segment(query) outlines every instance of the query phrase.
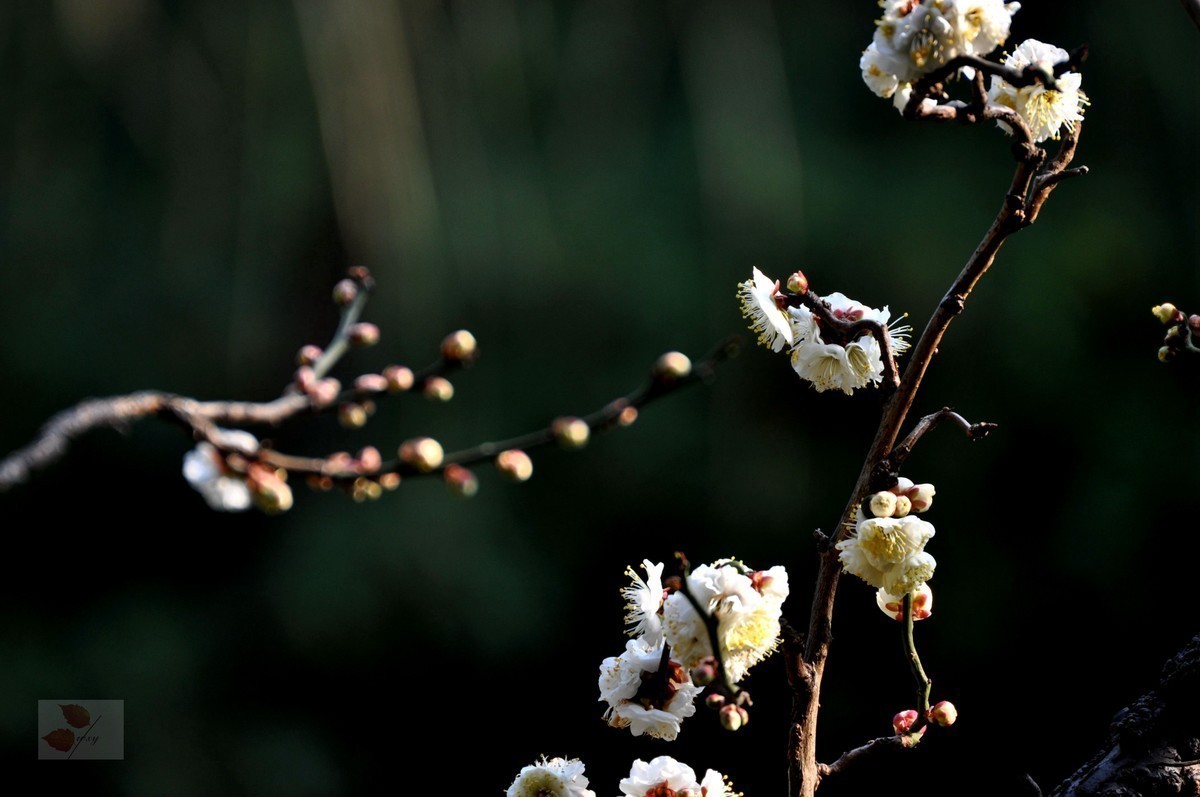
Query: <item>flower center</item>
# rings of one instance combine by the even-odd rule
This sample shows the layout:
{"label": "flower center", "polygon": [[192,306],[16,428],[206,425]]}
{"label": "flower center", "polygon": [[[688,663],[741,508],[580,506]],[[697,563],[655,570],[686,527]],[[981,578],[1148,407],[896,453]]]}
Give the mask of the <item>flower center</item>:
{"label": "flower center", "polygon": [[668,786],[666,782],[664,782],[646,791],[645,797],[676,797],[676,792]]}

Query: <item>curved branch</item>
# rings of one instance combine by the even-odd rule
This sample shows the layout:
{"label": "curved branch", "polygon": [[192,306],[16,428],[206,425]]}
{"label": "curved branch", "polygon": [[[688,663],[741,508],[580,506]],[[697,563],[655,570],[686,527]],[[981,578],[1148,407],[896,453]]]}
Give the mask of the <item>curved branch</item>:
{"label": "curved branch", "polygon": [[885,457],[881,460],[880,467],[890,472],[898,471],[911,453],[913,449],[923,436],[939,425],[944,420],[950,420],[965,434],[968,440],[979,440],[984,438],[998,426],[989,422],[971,423],[947,406],[921,418],[907,436]]}

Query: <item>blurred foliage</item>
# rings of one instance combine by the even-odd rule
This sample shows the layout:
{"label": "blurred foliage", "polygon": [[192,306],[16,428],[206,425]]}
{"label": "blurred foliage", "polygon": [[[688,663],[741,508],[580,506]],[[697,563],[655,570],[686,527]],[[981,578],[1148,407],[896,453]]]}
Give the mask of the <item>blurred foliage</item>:
{"label": "blurred foliage", "polygon": [[[65,0],[0,6],[0,184],[1,451],[24,444],[48,415],[85,397],[155,387],[203,397],[269,398],[288,380],[297,347],[324,340],[336,320],[326,292],[347,264],[367,263],[381,287],[367,314],[385,330],[381,347],[354,357],[346,371],[431,360],[444,332],[470,327],[484,348],[450,405],[390,404],[366,430],[347,433],[325,418],[278,434],[279,444],[314,453],[432,433],[452,448],[541,426],[557,414],[586,412],[637,384],[661,350],[700,352],[742,325],[732,295],[753,264],[779,277],[801,266],[819,292],[840,291],[923,322],[1000,203],[1012,162],[998,130],[908,125],[861,84],[855,62],[871,35],[875,3],[537,1],[228,3]],[[731,554],[792,569],[791,617],[804,619],[813,569],[811,529],[835,522],[875,425],[876,397],[818,395],[796,381],[785,361],[754,349],[723,368],[717,382],[648,409],[634,428],[597,439],[582,453],[541,452],[530,484],[511,486],[485,472],[475,501],[455,504],[435,482],[413,482],[375,505],[304,493],[285,517],[214,515],[179,477],[187,439],[152,423],[89,436],[59,465],[0,501],[10,549],[0,604],[0,736],[6,756],[37,768],[36,781],[87,781],[90,794],[336,795],[394,788],[406,793],[497,793],[538,753],[583,755],[598,793],[610,793],[632,758],[665,754],[726,771],[748,795],[781,794],[787,706],[778,659],[754,674],[755,721],[735,737],[694,718],[673,747],[604,728],[594,682],[599,661],[622,647],[619,589],[624,565],[684,549],[697,561]],[[960,725],[886,771],[914,778],[941,766],[925,793],[955,793],[982,768],[1014,789],[1026,770],[1050,785],[1078,765],[1101,739],[1108,717],[1149,683],[1162,659],[1198,630],[1189,613],[1200,547],[1189,512],[1196,490],[1197,371],[1155,362],[1160,331],[1148,309],[1166,298],[1190,308],[1199,298],[1197,36],[1177,3],[1026,3],[1012,36],[1092,46],[1083,86],[1093,99],[1079,159],[1093,174],[1060,188],[1036,226],[1013,239],[942,347],[917,410],[950,405],[1002,428],[983,444],[940,431],[911,458],[910,475],[936,483],[937,614],[919,632],[937,694],[959,703]],[[884,732],[911,692],[897,631],[874,608],[871,592],[850,578],[843,586],[822,718],[824,757]],[[126,699],[126,762],[114,766],[54,767],[32,762],[36,699]],[[1054,719],[1039,722],[1023,708],[1050,700]],[[830,794],[866,787],[849,779]]]}

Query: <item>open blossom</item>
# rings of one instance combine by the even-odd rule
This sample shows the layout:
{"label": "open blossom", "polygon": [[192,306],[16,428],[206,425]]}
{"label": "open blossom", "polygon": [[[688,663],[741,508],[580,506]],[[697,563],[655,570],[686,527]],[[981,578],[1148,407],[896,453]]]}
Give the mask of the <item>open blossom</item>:
{"label": "open blossom", "polygon": [[[790,354],[793,368],[801,378],[811,383],[817,391],[838,390],[848,394],[869,384],[877,384],[882,380],[884,371],[881,347],[873,335],[865,334],[844,346],[824,340],[818,318],[805,306],[788,309],[796,341]],[[888,332],[889,344],[896,355],[910,348],[906,338],[911,329],[907,325],[889,327],[890,311],[886,306],[880,310],[863,305],[836,292],[822,298],[836,318],[850,321],[869,320],[881,324]]]}
{"label": "open blossom", "polygon": [[212,444],[202,442],[184,456],[183,474],[190,485],[199,492],[213,510],[235,512],[249,509],[252,502],[251,492],[244,478],[230,469],[221,453]]}
{"label": "open blossom", "polygon": [[534,764],[524,767],[508,789],[506,797],[595,797],[595,792],[587,788],[589,779],[584,775],[584,764],[578,759],[553,758],[548,760],[543,758]]}
{"label": "open blossom", "polygon": [[[1058,138],[1063,127],[1073,132],[1077,123],[1083,119],[1083,107],[1089,104],[1087,97],[1080,89],[1082,76],[1075,72],[1068,72],[1056,78],[1057,90],[1050,90],[1040,83],[1018,88],[993,75],[988,95],[988,103],[1014,109],[1028,125],[1036,142]],[[1070,55],[1064,49],[1029,38],[1019,46],[1003,61],[1006,66],[1020,71],[1033,64],[1052,72],[1055,64],[1067,61]],[[1000,120],[999,125],[1008,132],[1012,132],[1010,126]]]}
{"label": "open blossom", "polygon": [[[719,562],[715,565],[705,565],[695,568],[687,579],[688,589],[702,608],[717,619],[717,633],[728,678],[735,683],[743,679],[749,668],[772,653],[778,644],[782,604],[789,594],[786,568],[777,566],[765,571],[744,573],[737,565]],[[663,633],[674,655],[687,669],[694,667],[713,653],[705,622],[681,590],[668,595],[663,607]]]}
{"label": "open blossom", "polygon": [[791,325],[786,314],[777,304],[774,297],[778,290],[778,282],[770,280],[758,269],[754,267],[752,279],[739,284],[738,295],[743,317],[750,319],[750,329],[758,334],[758,343],[776,352],[793,343],[793,335]]}
{"label": "open blossom", "polygon": [[923,550],[935,533],[933,525],[912,515],[901,518],[860,518],[853,536],[837,544],[840,559],[846,571],[893,596],[912,592],[932,577],[936,564],[934,558]]}
{"label": "open blossom", "polygon": [[614,727],[628,727],[634,736],[646,735],[667,740],[674,740],[680,731],[682,720],[695,712],[694,699],[703,689],[693,684],[687,671],[676,661],[663,661],[663,643],[649,644],[643,639],[628,640],[625,653],[618,657],[609,657],[601,664],[599,679],[600,699],[610,704],[604,718]]}
{"label": "open blossom", "polygon": [[629,777],[622,779],[619,786],[624,797],[645,797],[649,795],[683,794],[688,793],[694,797],[736,797],[723,774],[709,768],[702,781],[697,782],[694,769],[668,756],[660,756],[648,762],[638,759],[633,763]]}
{"label": "open blossom", "polygon": [[657,644],[662,638],[662,625],[660,615],[664,598],[664,592],[661,577],[664,567],[663,563],[656,564],[644,559],[641,565],[647,576],[644,581],[630,566],[626,571],[632,582],[629,586],[622,588],[621,592],[626,601],[626,622],[630,636],[643,637],[649,644]]}

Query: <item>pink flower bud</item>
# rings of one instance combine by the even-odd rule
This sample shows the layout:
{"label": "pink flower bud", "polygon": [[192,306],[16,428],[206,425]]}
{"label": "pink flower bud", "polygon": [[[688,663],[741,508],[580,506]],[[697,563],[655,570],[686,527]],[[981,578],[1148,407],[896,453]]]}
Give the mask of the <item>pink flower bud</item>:
{"label": "pink flower bud", "polygon": [[426,437],[419,437],[404,442],[399,448],[398,456],[401,461],[414,467],[421,472],[430,472],[441,466],[444,456],[444,451],[440,443],[432,438]]}
{"label": "pink flower bud", "polygon": [[692,365],[690,359],[685,355],[675,350],[661,355],[656,362],[654,368],[654,374],[657,378],[667,380],[679,379],[687,376],[691,371]]}
{"label": "pink flower bud", "polygon": [[533,464],[531,458],[523,451],[516,449],[511,449],[502,452],[496,457],[495,464],[500,473],[511,481],[520,482],[527,481],[533,474]]}
{"label": "pink flower bud", "polygon": [[746,714],[745,710],[737,706],[731,704],[727,704],[720,709],[719,714],[721,725],[727,730],[732,731],[736,731],[742,727],[743,723],[743,715]]}
{"label": "pink flower bud", "polygon": [[473,334],[466,330],[459,330],[450,334],[441,342],[441,355],[446,361],[467,363],[475,358],[477,350],[477,342]]}
{"label": "pink flower bud", "polygon": [[906,477],[898,477],[897,484],[890,490],[899,496],[905,494],[915,486],[913,481]]}
{"label": "pink flower bud", "polygon": [[[927,583],[921,585],[914,591],[912,601],[914,622],[929,618],[932,614],[933,594],[931,589]],[[891,595],[881,588],[877,592],[877,604],[882,612],[897,621],[903,621],[903,596]]]}
{"label": "pink flower bud", "polygon": [[915,485],[907,494],[912,506],[912,510],[920,513],[928,510],[931,506],[936,491],[932,484],[924,483]]}
{"label": "pink flower bud", "polygon": [[590,434],[589,426],[583,420],[573,417],[561,417],[554,420],[552,424],[552,432],[559,445],[567,449],[578,449],[584,447],[588,441]]}
{"label": "pink flower bud", "polygon": [[927,717],[929,722],[943,727],[947,727],[954,724],[957,718],[957,711],[954,705],[948,701],[941,701],[930,708]]}
{"label": "pink flower bud", "polygon": [[428,400],[439,402],[446,402],[452,399],[454,394],[454,388],[452,383],[448,380],[439,376],[429,377],[422,389],[423,394]]}
{"label": "pink flower bud", "polygon": [[715,658],[710,656],[703,659],[691,670],[691,679],[697,685],[702,686],[706,686],[710,684],[716,679],[718,671]]}
{"label": "pink flower bud", "polygon": [[358,288],[355,282],[350,279],[342,279],[334,286],[333,293],[333,300],[336,305],[340,307],[344,307],[350,304],[357,298],[358,292]]}
{"label": "pink flower bud", "polygon": [[321,380],[314,385],[310,395],[313,403],[318,406],[322,407],[327,406],[336,401],[341,389],[341,384],[337,379],[329,377]]}
{"label": "pink flower bud", "polygon": [[343,428],[354,429],[362,428],[368,421],[368,415],[365,409],[361,405],[354,403],[346,403],[339,406],[338,411],[338,419]]}
{"label": "pink flower bud", "polygon": [[714,692],[709,694],[705,698],[705,703],[708,708],[713,709],[719,709],[725,705],[726,699],[722,694]]}
{"label": "pink flower bud", "polygon": [[468,469],[460,465],[452,464],[445,469],[443,476],[448,489],[455,497],[468,498],[472,497],[478,492],[479,484],[476,476]]}
{"label": "pink flower bud", "polygon": [[408,368],[403,366],[394,365],[386,367],[383,371],[382,374],[387,381],[389,391],[394,393],[407,391],[413,386],[414,380],[414,373]]}
{"label": "pink flower bud", "polygon": [[362,392],[373,393],[381,393],[387,391],[389,387],[389,382],[383,375],[377,374],[364,374],[355,379],[354,386],[355,390]]}
{"label": "pink flower bud", "polygon": [[382,464],[382,458],[378,449],[374,447],[369,446],[362,449],[357,456],[358,464],[357,470],[361,473],[373,473],[379,470]]}
{"label": "pink flower bud", "polygon": [[320,347],[310,344],[302,347],[297,354],[297,365],[302,366],[312,365],[323,355],[323,351]]}
{"label": "pink flower bud", "polygon": [[381,487],[385,490],[391,491],[397,489],[401,482],[401,478],[399,474],[395,473],[386,473],[379,476],[378,481]]}
{"label": "pink flower bud", "polygon": [[808,290],[809,286],[807,278],[801,271],[798,270],[787,278],[786,287],[790,292],[800,294],[804,293]]}
{"label": "pink flower bud", "polygon": [[380,340],[380,329],[374,324],[366,322],[359,322],[351,326],[348,332],[350,343],[355,346],[360,347],[367,347],[375,345]]}
{"label": "pink flower bud", "polygon": [[910,709],[899,712],[893,717],[892,722],[894,730],[897,735],[910,732],[919,717],[919,712],[914,709]]}

